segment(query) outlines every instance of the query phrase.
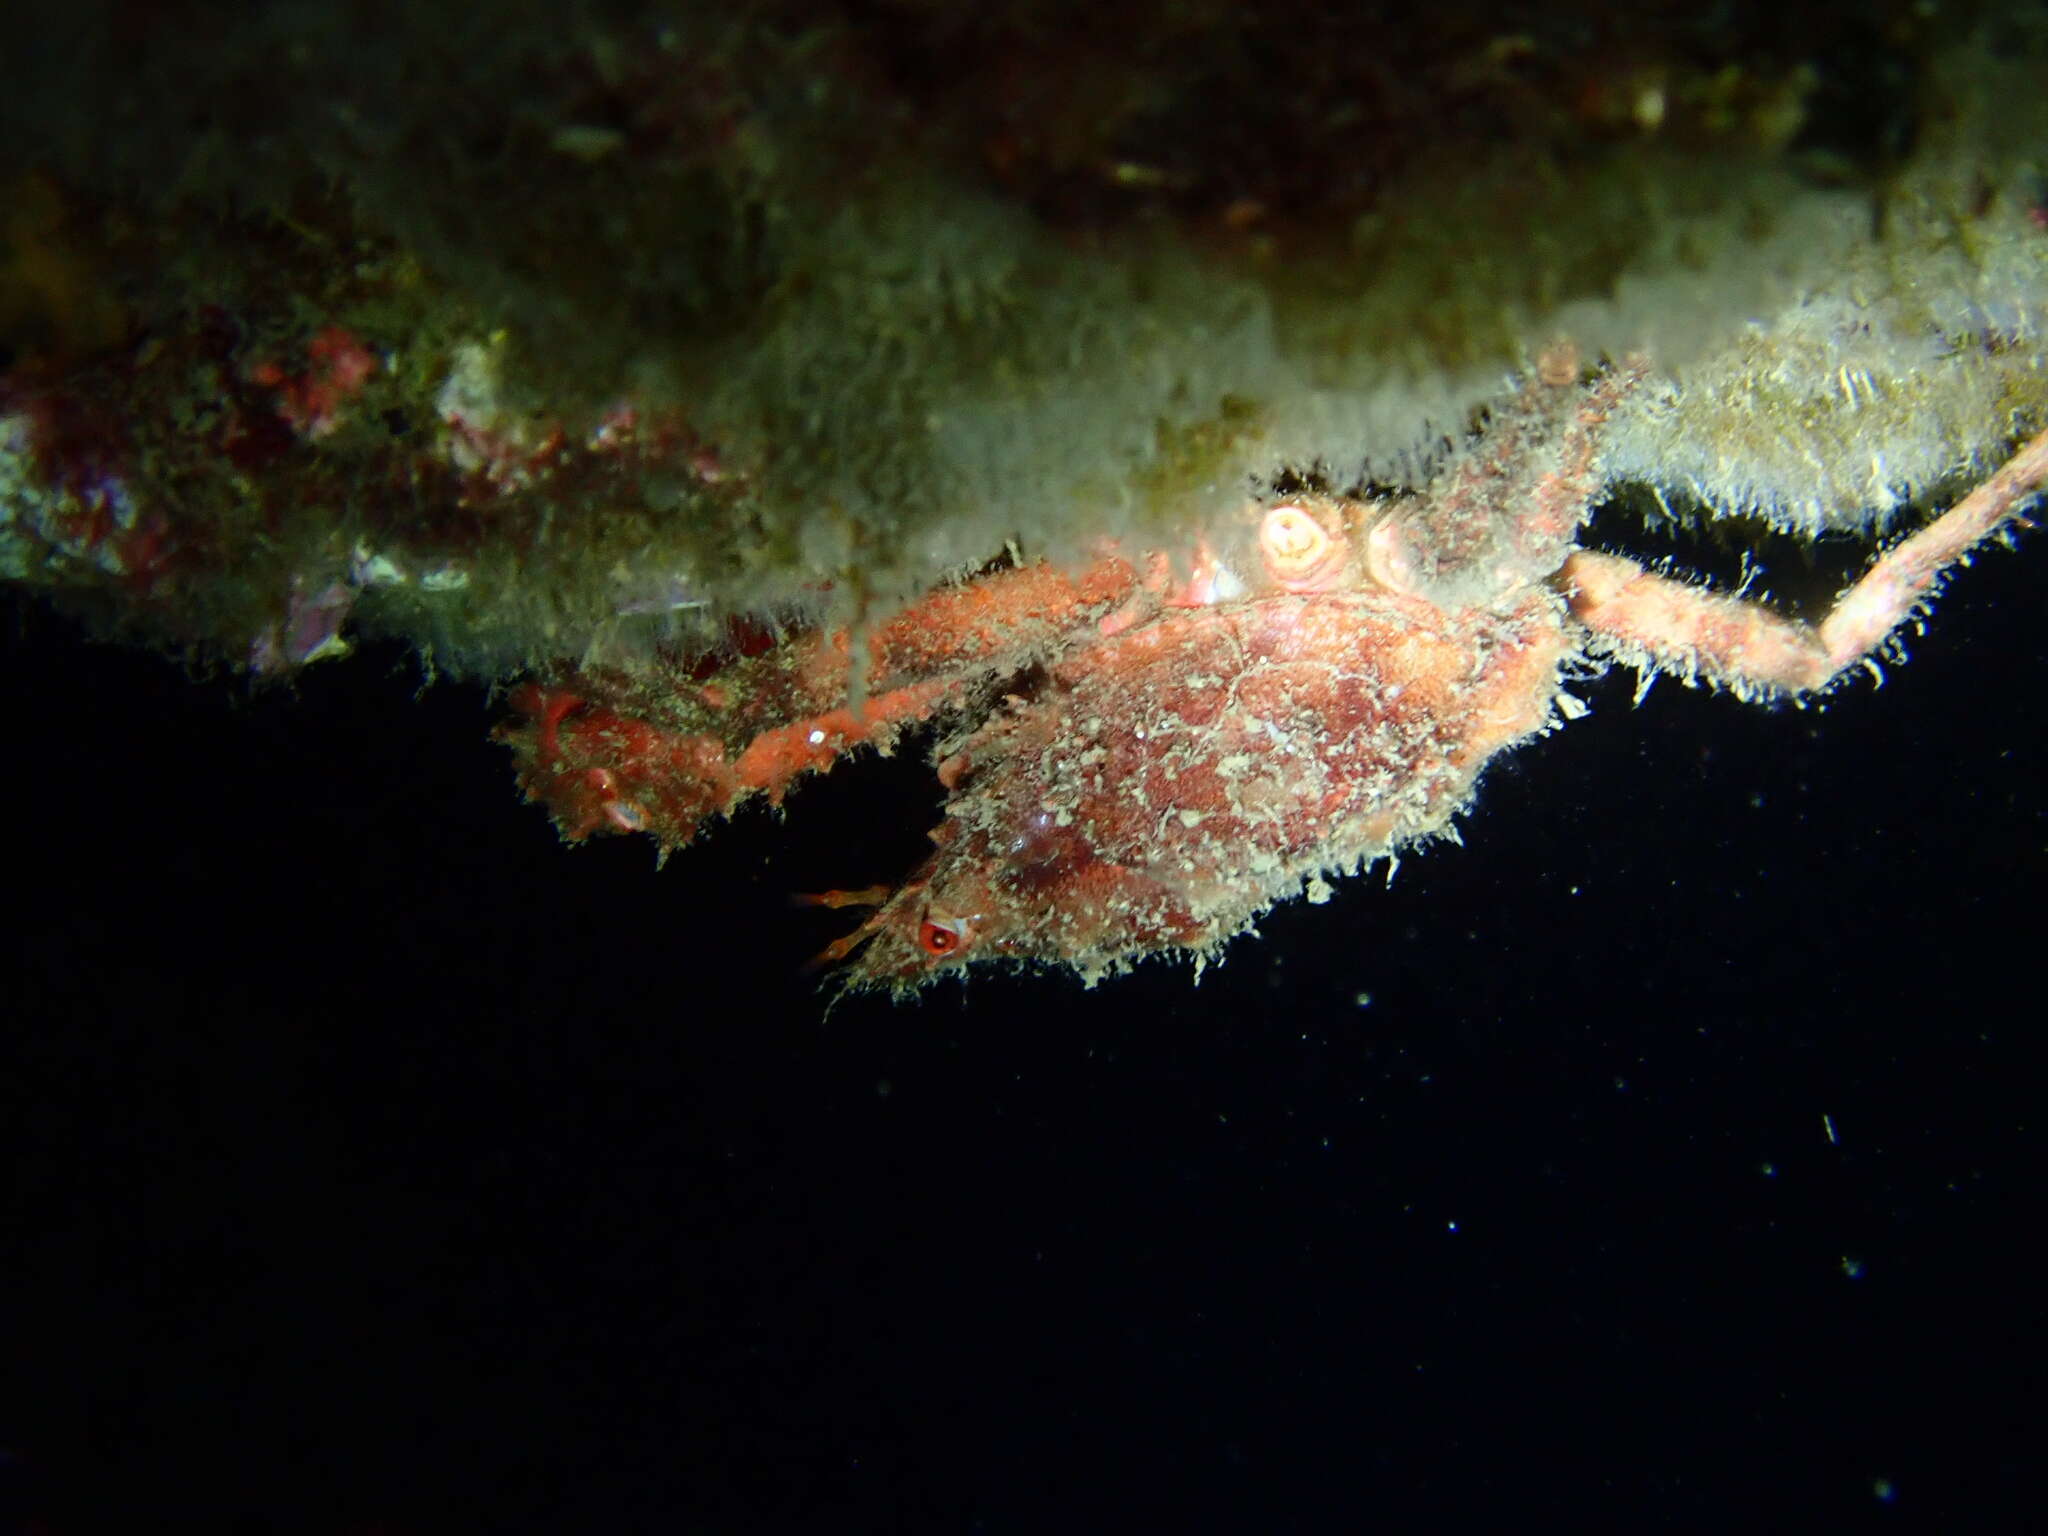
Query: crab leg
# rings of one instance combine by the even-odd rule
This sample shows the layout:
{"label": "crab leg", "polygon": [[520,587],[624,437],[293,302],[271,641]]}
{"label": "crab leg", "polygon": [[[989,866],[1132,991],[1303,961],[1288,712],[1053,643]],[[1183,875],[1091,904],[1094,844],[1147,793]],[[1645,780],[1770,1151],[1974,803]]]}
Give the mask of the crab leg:
{"label": "crab leg", "polygon": [[2020,506],[2048,482],[2048,432],[2043,432],[1953,508],[1884,554],[1835,604],[1818,626],[1782,617],[1753,602],[1720,596],[1648,572],[1627,558],[1581,550],[1568,557],[1560,577],[1574,613],[1614,654],[1636,666],[1714,682],[1748,694],[1802,693],[1824,687],[1845,669],[1869,657],[1931,594],[1944,571],[2018,516]]}
{"label": "crab leg", "polygon": [[972,692],[1052,651],[1076,627],[1104,621],[1144,597],[1158,603],[1129,561],[1109,555],[1075,577],[1038,564],[939,591],[855,637],[846,630],[799,635],[765,655],[735,659],[704,676],[689,664],[656,659],[631,667],[566,673],[516,689],[508,700],[515,714],[497,733],[513,750],[527,798],[545,803],[568,841],[606,832],[649,833],[666,849],[688,843],[705,820],[723,816],[757,795],[776,805],[800,776],[829,768],[841,754],[863,745],[887,752],[900,732],[964,701]]}

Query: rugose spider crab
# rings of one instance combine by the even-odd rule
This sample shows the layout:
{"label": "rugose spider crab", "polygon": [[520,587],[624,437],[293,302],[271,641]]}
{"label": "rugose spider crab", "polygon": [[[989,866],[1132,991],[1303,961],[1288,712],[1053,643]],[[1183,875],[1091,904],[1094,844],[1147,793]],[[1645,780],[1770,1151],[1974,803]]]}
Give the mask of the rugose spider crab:
{"label": "rugose spider crab", "polygon": [[2008,524],[2048,475],[2047,432],[1957,505],[1882,555],[1814,626],[1574,545],[1597,491],[1600,430],[1643,369],[1631,362],[1585,378],[1573,350],[1558,347],[1420,496],[1378,502],[1300,496],[1252,508],[1236,548],[1205,546],[1188,566],[1110,551],[1076,574],[1033,563],[943,587],[860,636],[811,632],[708,671],[676,661],[629,671],[573,671],[519,689],[503,738],[513,745],[526,794],[547,804],[568,839],[610,830],[648,832],[668,850],[755,794],[778,804],[793,780],[863,743],[887,751],[909,726],[943,722],[934,761],[950,797],[931,858],[901,886],[815,898],[875,911],[821,958],[847,961],[850,985],[905,993],[985,959],[1069,965],[1091,983],[1153,952],[1187,951],[1201,963],[1279,899],[1328,897],[1327,874],[1358,869],[1449,829],[1493,756],[1582,712],[1565,683],[1609,659],[1768,700],[1816,692],[1867,658],[1930,596],[1944,569]]}

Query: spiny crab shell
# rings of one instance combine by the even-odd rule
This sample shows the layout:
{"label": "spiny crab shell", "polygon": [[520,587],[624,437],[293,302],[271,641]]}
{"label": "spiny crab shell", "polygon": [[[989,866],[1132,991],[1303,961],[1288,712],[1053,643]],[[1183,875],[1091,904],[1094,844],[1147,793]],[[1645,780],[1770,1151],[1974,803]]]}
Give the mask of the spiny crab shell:
{"label": "spiny crab shell", "polygon": [[862,979],[902,986],[986,956],[1065,962],[1092,980],[1137,955],[1175,948],[1208,955],[1279,898],[1327,895],[1323,872],[1354,869],[1446,828],[1488,758],[1552,720],[1565,644],[1555,596],[1533,591],[1503,611],[1446,611],[1383,587],[1361,586],[1298,596],[1267,590],[1212,609],[1173,612],[1063,658],[1043,693],[981,726],[952,749],[939,770],[952,795],[933,859],[870,918],[856,967]]}
{"label": "spiny crab shell", "polygon": [[1594,485],[1594,432],[1633,375],[1617,369],[1586,386],[1532,381],[1426,495],[1382,502],[1300,495],[1251,506],[1236,534],[1203,545],[1189,567],[1112,551],[1074,575],[1041,564],[1003,570],[938,590],[867,634],[864,698],[850,698],[852,638],[810,632],[706,674],[677,662],[612,673],[572,672],[520,690],[506,728],[528,795],[548,803],[565,835],[641,830],[674,847],[754,793],[778,802],[794,779],[862,743],[888,750],[905,728],[933,718],[952,723],[934,753],[949,799],[929,861],[893,892],[833,893],[826,902],[876,909],[830,952],[852,985],[904,992],[987,959],[1071,967],[1090,983],[1149,954],[1178,950],[1206,960],[1278,899],[1327,896],[1326,873],[1353,871],[1449,828],[1488,759],[1572,710],[1561,679],[1577,648],[1555,577]]}

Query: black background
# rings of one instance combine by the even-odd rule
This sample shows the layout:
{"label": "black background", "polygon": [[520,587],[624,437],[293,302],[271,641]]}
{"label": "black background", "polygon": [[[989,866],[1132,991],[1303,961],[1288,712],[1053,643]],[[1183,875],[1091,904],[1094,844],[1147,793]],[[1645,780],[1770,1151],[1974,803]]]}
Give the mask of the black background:
{"label": "black background", "polygon": [[480,689],[421,683],[401,656],[373,651],[262,695],[100,645],[23,599],[6,616],[7,1021],[0,1035],[5,1395],[0,1478],[16,1522],[50,1532],[158,1528],[180,1515],[229,1531],[1398,1529],[1421,1525],[1980,1529],[2037,1507],[2039,1279],[2025,1255],[2038,1212],[2039,964],[2047,797],[2038,538],[1963,575],[1908,666],[1802,713],[1658,686],[1637,710],[1624,674],[1591,687],[1592,717],[1495,765],[1455,846],[1277,912],[1199,982],[1164,964],[1086,992],[1063,977],[985,976],[912,1005],[828,1000],[800,968],[845,916],[790,908],[788,893],[883,880],[917,860],[936,794],[917,761],[848,767],[656,868],[639,839],[568,850],[516,795]]}

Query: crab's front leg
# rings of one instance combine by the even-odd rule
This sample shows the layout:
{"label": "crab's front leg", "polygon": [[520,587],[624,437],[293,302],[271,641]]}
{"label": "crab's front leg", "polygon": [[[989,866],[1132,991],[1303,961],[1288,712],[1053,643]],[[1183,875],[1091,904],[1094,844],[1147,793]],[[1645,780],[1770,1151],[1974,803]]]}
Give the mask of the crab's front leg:
{"label": "crab's front leg", "polygon": [[2048,482],[2048,432],[2043,432],[1953,508],[1886,553],[1841,597],[1817,626],[1786,618],[1752,602],[1721,596],[1652,574],[1626,558],[1581,550],[1569,556],[1560,575],[1573,611],[1609,651],[1638,666],[1716,682],[1742,692],[1767,695],[1804,693],[1824,687],[1844,670],[1867,658],[1931,595],[1943,572],[1977,545],[2018,519],[2021,506]]}
{"label": "crab's front leg", "polygon": [[859,635],[844,630],[800,632],[760,655],[734,658],[707,669],[695,659],[654,659],[622,667],[567,669],[514,690],[509,700],[515,714],[496,734],[512,749],[525,795],[547,805],[562,835],[573,842],[601,832],[645,832],[667,849],[687,843],[706,819],[726,815],[755,794],[777,803],[800,775],[827,768],[845,751],[866,744],[887,752],[899,732],[1049,653],[1078,626],[1120,621],[1133,605],[1156,601],[1153,583],[1122,558],[1110,556],[1072,577],[1044,564],[1015,569],[941,589]]}

